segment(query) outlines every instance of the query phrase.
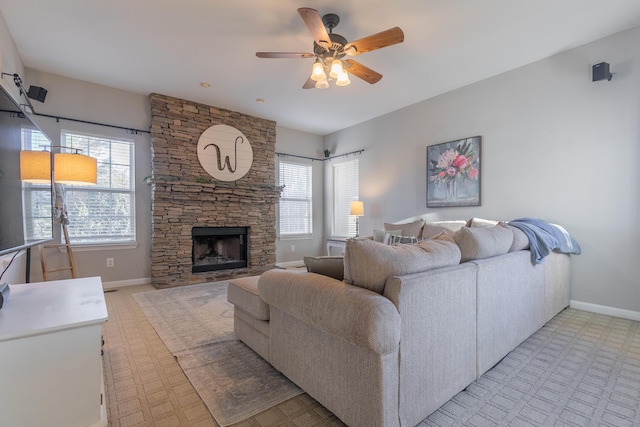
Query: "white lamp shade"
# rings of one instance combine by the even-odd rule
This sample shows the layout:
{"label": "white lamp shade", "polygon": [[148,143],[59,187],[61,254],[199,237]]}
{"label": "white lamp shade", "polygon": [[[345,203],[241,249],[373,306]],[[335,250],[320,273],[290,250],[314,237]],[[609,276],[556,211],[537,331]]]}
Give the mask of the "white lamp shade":
{"label": "white lamp shade", "polygon": [[20,152],[20,177],[21,181],[25,182],[43,184],[50,184],[51,180],[51,154],[47,151],[32,151],[24,150]]}
{"label": "white lamp shade", "polygon": [[54,181],[57,183],[71,185],[97,185],[97,162],[96,158],[79,154],[56,153],[54,156]]}
{"label": "white lamp shade", "polygon": [[363,202],[361,201],[352,201],[350,207],[350,215],[361,216],[365,215],[364,214],[364,209]]}

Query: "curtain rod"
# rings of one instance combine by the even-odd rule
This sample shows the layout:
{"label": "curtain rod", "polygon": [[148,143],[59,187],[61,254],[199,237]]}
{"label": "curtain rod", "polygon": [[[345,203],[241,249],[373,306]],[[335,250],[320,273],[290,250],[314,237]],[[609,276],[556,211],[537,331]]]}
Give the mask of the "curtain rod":
{"label": "curtain rod", "polygon": [[77,119],[64,117],[45,114],[33,112],[34,115],[44,117],[56,119],[57,122],[64,120],[82,123],[107,127],[119,129],[124,130],[131,134],[146,133],[152,133],[147,130],[142,130],[128,127],[124,127],[115,125],[107,124],[96,122]]}
{"label": "curtain rod", "polygon": [[298,155],[278,152],[274,153],[278,156],[283,157],[290,157],[301,158],[310,160],[315,161],[321,161],[330,160],[335,158],[339,158],[347,156],[354,154],[358,154],[362,153],[365,149],[362,149],[354,151],[351,152],[333,156],[322,158],[316,158]]}

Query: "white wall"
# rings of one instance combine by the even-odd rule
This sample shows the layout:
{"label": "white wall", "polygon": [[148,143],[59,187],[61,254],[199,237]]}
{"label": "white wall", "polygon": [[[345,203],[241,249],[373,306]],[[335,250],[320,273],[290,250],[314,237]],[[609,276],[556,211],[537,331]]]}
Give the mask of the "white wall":
{"label": "white wall", "polygon": [[[0,13],[0,69],[2,73],[12,74],[17,74],[24,79],[24,68],[21,59],[14,41],[10,33],[2,15]],[[20,103],[25,103],[24,98],[20,99],[20,91],[14,83],[13,77],[9,76],[0,76],[0,85]]]}
{"label": "white wall", "polygon": [[[278,156],[276,160],[280,159],[312,165],[313,221],[313,234],[312,238],[282,239],[278,238],[276,242],[276,259],[278,263],[298,261],[302,260],[304,256],[314,256],[323,254],[324,248],[324,229],[323,225],[324,205],[323,161],[319,160],[314,161],[295,157]],[[289,154],[317,159],[323,159],[322,148],[323,140],[321,136],[276,126],[276,152]]]}
{"label": "white wall", "polygon": [[[506,73],[326,136],[324,147],[334,147],[339,152],[366,149],[360,157],[360,191],[367,215],[360,220],[362,235],[383,227],[383,223],[426,214],[435,219],[465,219],[473,216],[508,220],[525,216],[536,217],[564,225],[580,242],[584,254],[573,257],[572,300],[640,313],[640,286],[638,261],[640,253],[639,174],[638,170],[640,130],[640,28],[636,28]],[[481,207],[426,209],[426,146],[476,135],[482,135],[481,192]],[[591,82],[591,66],[602,61],[609,62],[615,75],[612,81]],[[330,191],[325,194],[325,223],[330,224]]]}

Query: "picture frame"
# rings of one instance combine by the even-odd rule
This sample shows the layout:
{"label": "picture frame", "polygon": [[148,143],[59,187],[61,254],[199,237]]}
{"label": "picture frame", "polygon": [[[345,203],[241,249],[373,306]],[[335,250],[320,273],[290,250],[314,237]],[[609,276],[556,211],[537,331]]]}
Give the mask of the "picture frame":
{"label": "picture frame", "polygon": [[480,206],[481,170],[481,136],[475,136],[428,146],[426,150],[427,157],[426,161],[427,165],[426,192],[427,207],[433,208],[442,207]]}

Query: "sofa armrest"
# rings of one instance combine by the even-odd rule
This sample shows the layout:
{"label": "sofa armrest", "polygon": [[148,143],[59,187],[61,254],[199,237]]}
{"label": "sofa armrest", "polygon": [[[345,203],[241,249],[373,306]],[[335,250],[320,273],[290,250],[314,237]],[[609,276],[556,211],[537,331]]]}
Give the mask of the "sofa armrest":
{"label": "sofa armrest", "polygon": [[269,270],[261,275],[258,286],[260,297],[268,304],[326,333],[334,335],[378,354],[385,354],[398,347],[400,338],[400,316],[394,304],[388,299],[376,293],[359,287],[353,286],[329,277],[313,273],[299,273],[283,270]]}
{"label": "sofa armrest", "polygon": [[401,425],[415,425],[462,390],[476,379],[476,284],[477,266],[471,263],[465,263],[452,267],[446,267],[413,274],[388,278],[385,286],[384,295],[397,306],[402,320],[402,326],[399,364]]}

